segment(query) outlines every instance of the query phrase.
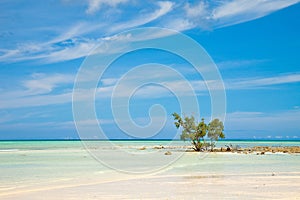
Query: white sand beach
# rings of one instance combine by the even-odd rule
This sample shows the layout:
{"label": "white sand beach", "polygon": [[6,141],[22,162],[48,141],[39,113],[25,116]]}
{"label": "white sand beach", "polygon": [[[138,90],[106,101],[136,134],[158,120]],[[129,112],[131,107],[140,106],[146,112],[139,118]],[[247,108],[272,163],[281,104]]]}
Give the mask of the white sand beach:
{"label": "white sand beach", "polygon": [[17,191],[8,195],[1,196],[1,199],[30,199],[34,200],[43,199],[127,199],[197,199],[201,198],[210,199],[299,199],[300,172],[296,174],[288,174],[273,176],[266,174],[230,175],[218,176],[193,176],[189,175],[183,176],[152,176],[144,178],[140,178],[118,181],[105,182],[99,183],[95,182],[70,185],[59,185],[55,187],[36,188],[31,190]]}

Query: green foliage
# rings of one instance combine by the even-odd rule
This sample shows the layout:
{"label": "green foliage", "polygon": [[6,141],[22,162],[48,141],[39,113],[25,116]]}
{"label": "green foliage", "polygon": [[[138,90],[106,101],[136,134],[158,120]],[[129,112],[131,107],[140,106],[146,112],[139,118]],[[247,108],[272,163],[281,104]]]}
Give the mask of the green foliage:
{"label": "green foliage", "polygon": [[215,119],[207,125],[202,117],[201,122],[197,123],[196,124],[194,116],[189,117],[187,116],[182,119],[180,115],[176,113],[173,113],[174,121],[175,119],[174,125],[175,123],[176,128],[178,128],[182,127],[182,133],[180,137],[180,139],[185,141],[187,140],[191,141],[192,144],[195,151],[199,151],[203,148],[206,148],[209,144],[205,142],[205,138],[206,134],[211,141],[210,144],[212,151],[215,145],[214,141],[217,141],[219,137],[220,138],[224,138],[225,136],[223,132],[224,128],[223,123],[217,119]]}
{"label": "green foliage", "polygon": [[182,127],[183,128],[181,136],[180,135],[181,140],[187,141],[185,140],[190,140],[193,145],[194,150],[199,151],[200,151],[203,146],[204,142],[204,138],[206,135],[207,130],[207,126],[204,121],[204,119],[202,119],[200,123],[196,124],[194,116],[189,117],[185,116],[183,120],[180,115],[176,113],[173,113],[174,119],[175,120],[176,120],[174,124],[175,124],[176,128]]}
{"label": "green foliage", "polygon": [[211,121],[208,126],[208,138],[210,138],[211,144],[210,143],[211,149],[212,152],[213,150],[213,149],[215,146],[215,141],[218,141],[219,138],[225,138],[225,135],[223,131],[224,131],[224,127],[223,122],[218,119],[215,119]]}

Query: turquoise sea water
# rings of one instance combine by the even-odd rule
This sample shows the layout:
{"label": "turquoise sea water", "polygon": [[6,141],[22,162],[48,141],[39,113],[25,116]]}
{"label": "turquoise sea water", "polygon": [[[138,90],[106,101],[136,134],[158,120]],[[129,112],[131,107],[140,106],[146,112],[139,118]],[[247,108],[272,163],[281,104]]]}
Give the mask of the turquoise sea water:
{"label": "turquoise sea water", "polygon": [[[35,140],[31,141],[30,140],[26,141],[0,141],[0,152],[13,151],[38,150],[43,150],[76,149],[80,149],[84,148],[82,141],[74,140],[57,140],[59,141],[53,140]],[[279,140],[224,140],[217,142],[217,147],[219,147],[230,144],[234,145],[238,145],[242,147],[265,146],[300,146],[300,140],[283,140],[285,141]],[[110,143],[124,145],[141,145],[145,146],[160,145],[168,145],[170,144],[176,146],[176,145],[181,146],[185,145],[188,146],[191,144],[188,142],[179,141],[159,140],[144,140],[146,141],[138,140],[115,140],[111,141],[83,141],[86,142],[96,143],[105,147],[107,143]]]}
{"label": "turquoise sea water", "polygon": [[[282,173],[290,173],[299,172],[300,158],[300,154],[272,154],[263,156],[234,154],[230,153],[218,154],[185,153],[185,149],[189,146],[189,142],[175,141],[87,141],[83,143],[80,141],[0,141],[0,194],[11,191],[20,190],[27,187],[38,187],[43,185],[56,184],[61,184],[67,182],[75,182],[83,179],[92,181],[104,179],[110,176],[116,170],[125,169],[136,170],[140,172],[147,171],[151,167],[159,169],[156,173],[173,174],[197,173],[206,175],[213,174],[226,174],[229,176],[237,173],[246,174],[265,173],[269,174],[273,172]],[[222,141],[218,142],[217,146],[222,146],[230,144],[243,147],[258,146],[300,146],[300,141],[240,141]],[[88,146],[92,152],[99,153],[100,159],[95,158],[86,150],[85,146]],[[167,156],[163,154],[169,150],[173,155]],[[163,146],[166,148],[157,150],[155,147]],[[145,159],[141,163],[138,156]],[[107,162],[110,166],[106,166]]]}

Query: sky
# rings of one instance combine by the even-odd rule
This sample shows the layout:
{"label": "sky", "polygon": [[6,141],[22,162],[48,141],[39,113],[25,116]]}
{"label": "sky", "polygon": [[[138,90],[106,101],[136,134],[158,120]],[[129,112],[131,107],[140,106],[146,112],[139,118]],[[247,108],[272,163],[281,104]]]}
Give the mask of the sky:
{"label": "sky", "polygon": [[[299,58],[300,46],[300,0],[260,0],[170,1],[104,0],[48,0],[44,1],[26,0],[1,0],[0,5],[0,140],[19,139],[75,139],[82,136],[76,129],[74,118],[78,119],[89,111],[83,109],[74,114],[74,107],[77,101],[74,95],[78,74],[88,59],[98,50],[104,60],[114,53],[120,53],[136,42],[140,44],[149,44],[155,39],[173,37],[163,31],[169,30],[184,34],[199,44],[215,64],[225,89],[226,116],[224,120],[226,138],[273,139],[300,139],[300,62]],[[77,121],[77,126],[83,126],[88,138],[97,138],[97,131],[92,129],[95,124],[99,125],[107,138],[159,138],[171,138],[178,137],[171,114],[177,112],[187,116],[195,113],[198,108],[191,106],[187,88],[192,87],[200,108],[200,116],[195,116],[198,120],[203,117],[208,123],[212,116],[212,98],[210,89],[205,86],[216,80],[205,80],[186,59],[172,53],[159,49],[146,48],[124,54],[112,63],[99,78],[100,67],[87,71],[86,78],[98,80],[95,90],[95,117]],[[174,44],[178,50],[183,48],[188,53],[191,47],[179,40],[175,40]],[[135,34],[139,30],[149,31],[149,27],[165,28],[160,32],[152,32],[145,35],[141,33]],[[187,110],[181,110],[179,96],[188,100]],[[126,113],[127,109],[140,135],[129,132],[134,129]],[[139,87],[126,99],[133,84]],[[141,85],[141,81],[148,81],[148,84]],[[144,70],[139,70],[138,66],[142,66]],[[178,80],[183,75],[184,81]],[[120,105],[126,101],[128,105]],[[123,114],[115,114],[124,110]]]}

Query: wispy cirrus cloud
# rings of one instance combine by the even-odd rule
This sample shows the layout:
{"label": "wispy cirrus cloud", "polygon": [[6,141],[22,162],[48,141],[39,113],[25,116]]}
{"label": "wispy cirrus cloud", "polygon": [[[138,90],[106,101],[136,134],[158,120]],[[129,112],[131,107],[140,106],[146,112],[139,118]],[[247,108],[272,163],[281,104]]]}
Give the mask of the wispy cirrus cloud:
{"label": "wispy cirrus cloud", "polygon": [[239,67],[246,67],[257,66],[263,64],[264,64],[270,60],[266,59],[250,59],[248,60],[236,60],[224,61],[216,63],[219,69],[233,69]]}
{"label": "wispy cirrus cloud", "polygon": [[175,29],[181,31],[192,29],[212,30],[233,25],[257,19],[268,15],[272,13],[300,2],[299,0],[233,0],[221,0],[216,2],[212,1],[202,1],[191,3],[189,2],[183,3],[182,10],[171,17],[164,21],[165,27]]}
{"label": "wispy cirrus cloud", "polygon": [[23,44],[17,47],[17,49],[11,50],[4,49],[0,50],[0,62],[12,62],[27,61],[38,60],[45,64],[65,61],[72,60],[84,57],[88,55],[91,50],[101,43],[101,40],[97,39],[74,38],[68,39],[62,41],[50,43],[49,42],[43,43],[31,43]]}
{"label": "wispy cirrus cloud", "polygon": [[[41,106],[65,103],[70,102],[72,98],[72,87],[74,80],[75,76],[71,74],[55,74],[49,75],[38,73],[36,73],[31,75],[29,79],[21,81],[19,84],[19,89],[14,90],[10,89],[2,92],[0,95],[0,109],[13,108],[28,107],[37,106]],[[57,89],[61,89],[58,93],[54,93]]]}
{"label": "wispy cirrus cloud", "polygon": [[[172,10],[174,4],[169,1],[160,1],[155,4],[156,11],[154,10],[144,13],[137,17],[135,16],[132,20],[116,22],[112,24],[108,20],[108,22],[94,24],[90,22],[80,22],[65,29],[60,34],[49,41],[24,43],[18,44],[15,49],[0,49],[0,62],[15,62],[33,60],[40,60],[46,63],[51,63],[72,60],[84,57],[89,55],[90,51],[100,44],[103,40],[107,40],[107,38],[114,38],[107,36],[114,33],[132,28],[141,26],[145,24],[158,19]],[[86,36],[94,32],[97,32],[97,37],[93,36],[94,37]]]}
{"label": "wispy cirrus cloud", "polygon": [[47,75],[40,73],[35,73],[31,75],[32,79],[27,80],[23,82],[23,86],[25,87],[29,94],[33,95],[34,94],[40,94],[49,93],[53,91],[54,89],[60,85],[64,84],[68,84],[73,83],[74,79],[74,75],[59,74]]}
{"label": "wispy cirrus cloud", "polygon": [[[214,90],[236,90],[269,89],[271,88],[276,89],[278,85],[287,84],[300,83],[300,74],[279,74],[278,76],[268,77],[255,77],[247,78],[231,79],[227,79],[223,80],[224,86],[222,82],[214,80],[173,80],[171,74],[162,74],[161,81],[156,82],[156,84],[148,84],[141,87],[134,93],[135,97],[142,98],[155,98],[170,97],[175,95],[186,96],[192,95],[189,89],[186,85],[187,81],[192,87],[196,95],[208,95],[207,91]],[[117,98],[122,97],[127,97],[130,93],[135,87],[135,83],[137,79],[133,78],[128,82],[118,87],[123,88],[117,93],[113,94],[114,87],[116,86],[118,79],[108,79],[110,84],[104,84],[96,90],[98,97],[105,98],[113,96]],[[102,81],[104,83],[107,81]]]}
{"label": "wispy cirrus cloud", "polygon": [[120,4],[123,4],[129,1],[130,0],[88,0],[88,7],[86,11],[87,14],[92,14],[96,12],[102,8],[100,7],[105,5],[114,8]]}
{"label": "wispy cirrus cloud", "polygon": [[[40,60],[43,62],[50,63],[71,60],[84,57],[103,39],[111,37],[116,33],[136,27],[142,27],[146,25],[156,26],[174,29],[180,31],[194,29],[211,30],[253,20],[267,15],[276,11],[298,3],[300,0],[255,0],[251,1],[245,0],[222,0],[217,2],[209,1],[199,1],[194,3],[186,2],[178,2],[164,1],[141,3],[143,2],[133,2],[129,0],[88,0],[88,7],[86,11],[87,17],[76,21],[68,22],[61,27],[56,27],[55,35],[52,39],[44,41],[40,41],[34,38],[26,42],[20,41],[15,44],[11,43],[9,48],[0,48],[0,62],[17,62],[29,60]],[[95,13],[105,7],[106,10],[119,8],[121,12],[112,18],[104,15],[96,16],[92,19],[90,15]],[[106,20],[99,20],[99,17]],[[81,2],[79,5],[83,6]]]}
{"label": "wispy cirrus cloud", "polygon": [[142,15],[136,17],[136,19],[130,20],[124,23],[121,23],[118,25],[110,27],[112,28],[109,30],[113,32],[126,30],[126,29],[140,26],[146,24],[159,18],[171,11],[173,7],[174,3],[173,3],[169,1],[160,1],[156,4],[159,8],[153,12]]}
{"label": "wispy cirrus cloud", "polygon": [[239,79],[233,79],[226,81],[225,80],[226,89],[257,89],[261,88],[261,89],[272,86],[283,84],[299,83],[300,81],[300,73],[295,73],[297,74],[282,74],[277,76],[269,77],[258,77]]}
{"label": "wispy cirrus cloud", "polygon": [[[228,113],[227,112],[225,126],[226,124],[226,130],[230,135],[231,138],[237,138],[237,134],[240,138],[240,136],[250,138],[248,137],[264,138],[271,137],[268,135],[273,135],[273,138],[280,138],[278,137],[286,138],[286,136],[293,138],[299,137],[299,133],[300,127],[299,123],[300,117],[300,109],[292,109],[288,110],[279,111],[271,113],[257,112],[251,112],[239,111]],[[243,132],[248,131],[246,134]]]}
{"label": "wispy cirrus cloud", "polygon": [[221,1],[219,6],[213,9],[209,18],[212,19],[215,24],[214,27],[221,27],[228,26],[244,22],[253,20],[267,15],[273,12],[284,8],[300,2],[299,0],[250,0],[252,1],[246,0],[235,0],[231,1]]}
{"label": "wispy cirrus cloud", "polygon": [[66,92],[68,93],[56,94],[34,95],[35,96],[19,96],[13,99],[1,99],[0,102],[0,109],[22,108],[31,107],[45,106],[62,104],[66,103],[70,103],[72,99],[72,92]]}
{"label": "wispy cirrus cloud", "polygon": [[187,16],[190,17],[198,17],[205,16],[209,15],[209,11],[208,4],[204,1],[199,1],[198,3],[193,5],[190,3],[186,3],[184,6],[184,11],[185,11]]}
{"label": "wispy cirrus cloud", "polygon": [[[42,74],[33,74],[31,78],[22,82],[21,81],[22,90],[8,91],[3,91],[0,95],[0,109],[40,106],[68,103],[72,103],[72,89],[75,76],[71,74],[54,74],[46,76]],[[100,86],[99,86],[91,91],[96,93],[96,98],[121,98],[130,95],[143,99],[144,98],[156,98],[171,97],[175,95],[186,96],[192,95],[186,84],[190,84],[196,95],[208,95],[208,90],[222,90],[224,87],[219,81],[211,80],[174,80],[174,77],[167,74],[162,74],[162,76],[156,78],[162,79],[154,84],[147,84],[139,88],[136,92],[131,94],[127,91],[133,91],[136,87],[136,82],[137,78],[133,78],[126,82],[126,84],[119,85],[119,93],[113,93],[119,79],[118,77],[111,77],[100,80]],[[228,79],[224,80],[225,90],[271,89],[270,88],[276,89],[279,85],[285,84],[300,83],[300,73],[296,74],[283,74],[271,77],[256,77],[241,79]],[[55,93],[56,88],[66,88],[57,93]],[[88,91],[82,91],[82,99],[86,98],[84,94]]]}

